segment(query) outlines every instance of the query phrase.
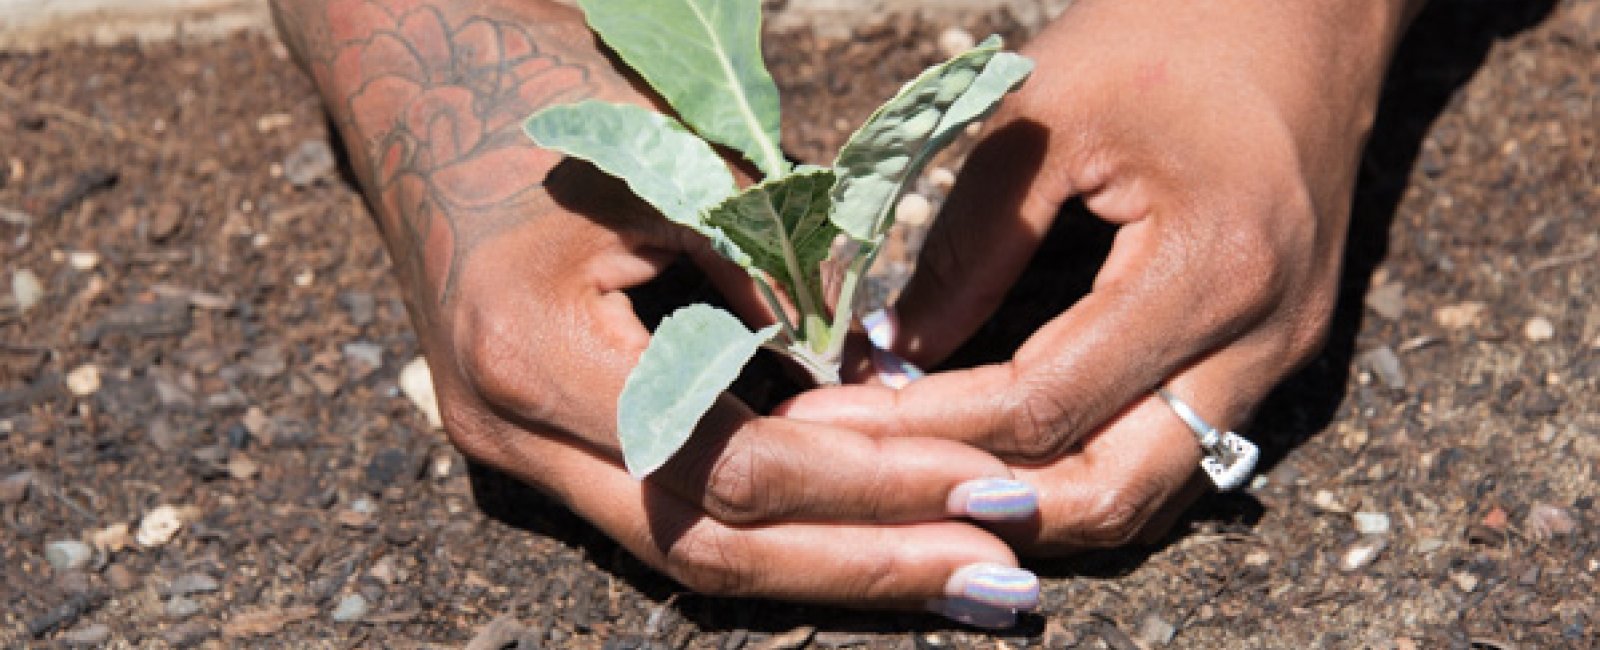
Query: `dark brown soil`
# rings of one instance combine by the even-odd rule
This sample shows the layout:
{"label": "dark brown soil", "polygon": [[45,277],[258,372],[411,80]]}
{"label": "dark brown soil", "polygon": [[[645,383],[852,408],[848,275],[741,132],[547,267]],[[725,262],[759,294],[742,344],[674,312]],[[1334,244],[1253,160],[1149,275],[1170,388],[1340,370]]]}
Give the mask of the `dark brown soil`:
{"label": "dark brown soil", "polygon": [[[1268,402],[1250,434],[1272,448],[1265,479],[1241,495],[1209,497],[1162,547],[1033,564],[1047,578],[1043,611],[998,636],[962,629],[933,618],[694,597],[642,566],[579,520],[497,475],[468,466],[397,390],[397,374],[418,351],[380,244],[356,193],[333,173],[303,188],[284,179],[286,158],[328,134],[311,88],[268,40],[245,36],[214,44],[73,48],[0,60],[0,475],[0,647],[52,646],[81,641],[153,646],[408,647],[463,644],[479,635],[531,647],[1156,647],[1600,647],[1600,510],[1600,304],[1592,298],[1600,270],[1600,2],[1461,0],[1435,3],[1406,45],[1364,167],[1342,305],[1328,351]],[[937,54],[933,42],[943,26],[896,18],[840,43],[801,34],[776,35],[768,54],[788,100],[790,152],[825,161],[850,128]],[[83,569],[54,570],[45,547],[141,519],[162,504],[182,509],[186,525],[168,544],[96,554]],[[1070,297],[1041,281],[1025,281],[966,362],[992,357]],[[1070,214],[1036,263],[1091,271],[1108,233]],[[24,269],[41,280],[43,300],[21,312],[9,284]],[[100,389],[80,398],[67,377],[90,363],[100,371]],[[1348,571],[1339,566],[1355,545],[1382,545],[1374,562]],[[358,622],[335,622],[332,613],[354,594],[370,605]],[[1354,512],[1386,514],[1388,532],[1362,536]],[[999,17],[972,32],[1021,30]]]}

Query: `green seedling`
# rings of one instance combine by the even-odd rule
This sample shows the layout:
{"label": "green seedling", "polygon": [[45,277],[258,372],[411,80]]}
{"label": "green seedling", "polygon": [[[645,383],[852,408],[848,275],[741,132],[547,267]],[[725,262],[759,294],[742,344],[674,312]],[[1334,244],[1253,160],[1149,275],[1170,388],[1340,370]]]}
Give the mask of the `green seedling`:
{"label": "green seedling", "polygon": [[[697,423],[759,348],[768,348],[792,360],[820,384],[838,384],[841,349],[851,322],[856,291],[895,218],[894,209],[908,182],[969,124],[986,116],[1002,97],[1022,83],[1034,66],[1028,58],[1002,51],[999,37],[992,36],[971,50],[924,71],[875,112],[845,144],[831,167],[791,165],[779,148],[779,94],[760,53],[760,2],[756,0],[579,0],[590,28],[667,102],[682,121],[641,107],[590,100],[547,108],[525,121],[525,132],[539,145],[583,160],[616,177],[668,219],[704,235],[717,252],[749,272],[779,323],[752,333],[732,314],[703,304],[686,306],[662,321],[628,380],[619,399],[618,428],[627,469],[641,479],[664,464],[688,439]],[[763,174],[761,181],[741,190],[711,143],[725,146],[749,160]],[[824,261],[844,272],[830,303],[823,282]]]}

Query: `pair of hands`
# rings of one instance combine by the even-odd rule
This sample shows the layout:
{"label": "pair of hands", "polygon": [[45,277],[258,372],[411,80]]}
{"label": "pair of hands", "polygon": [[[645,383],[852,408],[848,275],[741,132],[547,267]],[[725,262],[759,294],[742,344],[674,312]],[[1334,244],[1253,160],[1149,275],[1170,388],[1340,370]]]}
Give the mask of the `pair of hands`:
{"label": "pair of hands", "polygon": [[1080,0],[1023,51],[1039,63],[1033,78],[990,120],[984,141],[968,160],[899,305],[895,354],[933,368],[976,330],[1003,298],[1066,201],[1078,196],[1096,216],[1120,227],[1112,251],[1087,297],[1043,326],[1007,363],[933,374],[900,390],[868,385],[810,390],[767,417],[724,395],[679,457],[641,484],[623,470],[615,433],[616,396],[649,338],[623,290],[648,282],[674,259],[687,253],[758,327],[761,315],[742,271],[724,265],[695,237],[625,199],[626,191],[584,166],[560,165],[545,181],[547,209],[538,219],[481,241],[452,277],[454,297],[417,315],[452,439],[463,451],[547,491],[642,558],[698,592],[875,606],[924,607],[979,624],[1004,625],[1037,597],[1037,582],[1018,568],[1016,552],[1051,554],[1126,544],[1163,531],[1199,489],[1194,435],[1151,391],[1166,384],[1219,427],[1240,425],[1261,397],[1319,346],[1333,304],[1357,159],[1374,112],[1379,81],[1407,14],[1401,2],[1288,3]]}

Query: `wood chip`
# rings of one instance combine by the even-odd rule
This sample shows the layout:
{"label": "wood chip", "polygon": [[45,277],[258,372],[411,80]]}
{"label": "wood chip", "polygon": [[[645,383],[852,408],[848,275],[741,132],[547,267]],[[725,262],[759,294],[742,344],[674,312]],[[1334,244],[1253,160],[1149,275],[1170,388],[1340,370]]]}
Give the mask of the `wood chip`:
{"label": "wood chip", "polygon": [[230,638],[239,638],[272,635],[286,625],[313,617],[317,612],[316,608],[309,606],[286,608],[269,608],[248,611],[235,616],[223,626],[223,636]]}

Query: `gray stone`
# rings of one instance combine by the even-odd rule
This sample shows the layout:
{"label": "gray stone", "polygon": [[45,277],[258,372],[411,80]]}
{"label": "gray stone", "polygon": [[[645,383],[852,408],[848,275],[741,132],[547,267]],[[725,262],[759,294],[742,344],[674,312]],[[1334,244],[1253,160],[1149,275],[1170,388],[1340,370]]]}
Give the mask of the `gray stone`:
{"label": "gray stone", "polygon": [[369,607],[367,600],[359,594],[350,594],[340,599],[331,614],[332,619],[337,622],[346,623],[360,620],[368,613]]}
{"label": "gray stone", "polygon": [[63,571],[79,569],[85,566],[93,556],[93,550],[86,544],[76,540],[59,540],[46,545],[45,554],[47,561],[57,570]]}
{"label": "gray stone", "polygon": [[1361,363],[1367,367],[1380,381],[1385,387],[1396,390],[1405,388],[1407,382],[1407,378],[1400,361],[1394,350],[1387,345],[1383,345],[1367,351],[1361,355]]}
{"label": "gray stone", "polygon": [[1388,547],[1388,538],[1381,536],[1368,536],[1357,541],[1345,550],[1340,559],[1340,568],[1348,572],[1360,570],[1371,564]]}
{"label": "gray stone", "polygon": [[1146,616],[1138,627],[1137,637],[1148,645],[1157,646],[1166,645],[1172,641],[1176,634],[1176,628],[1172,624],[1153,613]]}
{"label": "gray stone", "polygon": [[1379,316],[1389,320],[1397,320],[1403,316],[1405,308],[1404,296],[1405,286],[1397,281],[1376,287],[1370,290],[1365,299],[1366,306]]}
{"label": "gray stone", "polygon": [[326,140],[318,138],[303,141],[283,162],[284,177],[295,187],[306,187],[326,177],[332,173],[336,165],[334,154]]}
{"label": "gray stone", "polygon": [[112,630],[108,625],[101,623],[91,623],[65,632],[58,638],[68,646],[99,646],[105,643],[110,638]]}
{"label": "gray stone", "polygon": [[376,300],[373,294],[367,292],[347,291],[339,295],[338,300],[348,313],[353,324],[360,328],[374,321],[376,306]]}
{"label": "gray stone", "polygon": [[1365,535],[1380,535],[1389,532],[1390,526],[1390,519],[1387,514],[1376,512],[1358,512],[1353,515],[1353,520],[1357,531]]}
{"label": "gray stone", "polygon": [[360,374],[364,375],[383,366],[383,347],[374,343],[363,341],[357,341],[344,344],[341,349],[345,361]]}
{"label": "gray stone", "polygon": [[168,600],[165,607],[165,612],[168,617],[173,620],[181,620],[186,619],[194,615],[200,611],[201,605],[196,601],[181,595],[176,595]]}
{"label": "gray stone", "polygon": [[181,575],[170,584],[164,592],[174,596],[182,596],[197,593],[210,593],[219,590],[221,585],[214,577],[203,573],[193,572]]}
{"label": "gray stone", "polygon": [[18,270],[13,273],[11,286],[15,303],[19,312],[25,313],[37,304],[44,297],[44,289],[38,277],[29,269],[24,268]]}

